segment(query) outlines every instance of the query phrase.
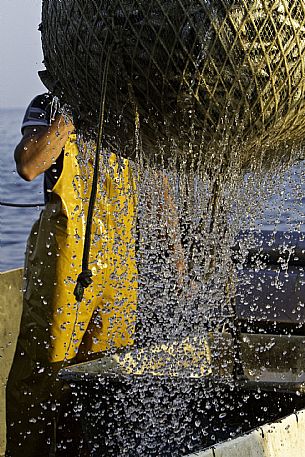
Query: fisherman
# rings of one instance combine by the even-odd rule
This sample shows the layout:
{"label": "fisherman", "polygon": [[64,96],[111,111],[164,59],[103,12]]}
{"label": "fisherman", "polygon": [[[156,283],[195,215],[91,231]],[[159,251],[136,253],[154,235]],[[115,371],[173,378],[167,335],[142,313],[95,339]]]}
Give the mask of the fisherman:
{"label": "fisherman", "polygon": [[96,357],[105,351],[125,347],[133,343],[137,294],[137,275],[135,259],[135,190],[131,167],[127,161],[107,152],[102,152],[100,172],[91,236],[91,245],[89,266],[93,274],[93,283],[85,290],[83,301],[77,302],[74,296],[75,283],[80,272],[93,170],[94,145],[85,144],[76,133],[71,120],[59,112],[57,99],[48,93],[36,97],[29,105],[22,124],[22,138],[15,150],[15,159],[18,173],[24,180],[31,181],[43,172],[44,182],[45,206],[28,239],[25,264],[24,307],[16,353],[7,388],[7,424],[8,428],[7,457],[45,457],[54,451],[54,433],[64,389],[57,376],[63,366]]}

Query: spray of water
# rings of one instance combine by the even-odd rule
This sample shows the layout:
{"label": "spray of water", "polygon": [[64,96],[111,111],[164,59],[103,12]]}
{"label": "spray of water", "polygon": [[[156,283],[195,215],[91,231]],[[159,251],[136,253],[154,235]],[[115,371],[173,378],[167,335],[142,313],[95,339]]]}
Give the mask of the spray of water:
{"label": "spray of water", "polygon": [[[100,378],[94,389],[92,422],[96,430],[103,430],[103,436],[89,437],[97,455],[112,455],[133,456],[173,456],[184,455],[228,436],[234,436],[252,423],[246,418],[242,427],[238,416],[242,416],[251,395],[241,394],[235,383],[236,367],[238,355],[235,305],[239,271],[243,269],[255,238],[251,231],[259,227],[258,218],[267,212],[266,203],[271,201],[273,215],[280,210],[272,200],[279,191],[283,192],[290,176],[295,184],[300,197],[302,193],[299,187],[301,179],[293,180],[301,168],[289,169],[286,164],[270,163],[268,170],[255,161],[246,171],[240,141],[230,142],[225,135],[220,148],[210,149],[203,168],[196,155],[191,163],[182,156],[190,157],[192,153],[192,141],[187,151],[177,151],[173,140],[170,161],[166,160],[168,143],[158,145],[158,153],[153,161],[143,150],[140,118],[136,113],[135,120],[136,161],[131,165],[137,204],[137,223],[133,234],[137,238],[138,298],[136,317],[137,323],[133,346],[114,356],[121,369],[119,380]],[[108,154],[105,150],[100,172],[101,185],[106,173],[111,173]],[[292,150],[288,155],[293,162],[299,151]],[[258,260],[255,268],[265,268]],[[239,238],[239,251],[233,250]],[[229,414],[234,404],[234,418]],[[241,231],[246,231],[248,236],[240,236]],[[203,145],[199,154],[205,154]]]}

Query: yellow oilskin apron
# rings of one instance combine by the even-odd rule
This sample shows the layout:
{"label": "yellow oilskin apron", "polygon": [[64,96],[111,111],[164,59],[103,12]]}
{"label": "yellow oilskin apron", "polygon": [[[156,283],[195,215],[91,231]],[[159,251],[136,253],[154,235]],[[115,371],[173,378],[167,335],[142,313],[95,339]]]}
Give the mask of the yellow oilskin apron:
{"label": "yellow oilskin apron", "polygon": [[[93,170],[91,159],[93,151],[89,153],[85,145],[80,154],[75,135],[71,136],[65,146],[63,168],[62,172],[52,191],[50,200],[42,214],[37,226],[32,233],[28,255],[28,266],[25,299],[31,306],[32,321],[36,321],[38,360],[47,356],[50,362],[57,362],[74,358],[79,350],[83,352],[100,352],[113,347],[117,348],[131,344],[135,319],[137,280],[136,274],[134,228],[135,216],[135,191],[131,174],[127,161],[118,162],[114,153],[101,161],[101,173],[94,213],[91,242],[89,267],[93,273],[93,284],[85,292],[84,298],[81,303],[77,304],[73,293],[77,277],[80,272]],[[44,351],[47,344],[48,351]]]}
{"label": "yellow oilskin apron", "polygon": [[121,348],[133,343],[137,295],[137,274],[135,256],[135,208],[136,204],[135,187],[130,166],[126,160],[118,160],[114,154],[102,154],[100,168],[100,174],[93,220],[89,267],[93,273],[93,284],[85,290],[82,303],[77,303],[73,294],[77,277],[80,272],[92,178],[94,149],[77,143],[76,135],[70,135],[64,149],[63,169],[50,195],[50,199],[33,228],[28,241],[25,269],[24,309],[16,354],[7,389],[8,417],[8,457],[44,455],[41,445],[49,440],[47,429],[51,427],[47,410],[61,395],[59,383],[55,381],[59,368],[70,361],[84,360],[94,354],[113,348]]}

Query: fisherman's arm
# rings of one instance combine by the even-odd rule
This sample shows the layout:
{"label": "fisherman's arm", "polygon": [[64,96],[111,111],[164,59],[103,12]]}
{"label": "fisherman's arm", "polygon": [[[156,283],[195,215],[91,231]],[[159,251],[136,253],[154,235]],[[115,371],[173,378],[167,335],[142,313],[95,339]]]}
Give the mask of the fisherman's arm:
{"label": "fisherman's arm", "polygon": [[49,127],[45,126],[24,127],[23,136],[19,144],[16,146],[14,155],[17,171],[20,176],[27,181],[31,181],[51,167],[60,154],[70,134],[74,131],[74,127],[72,123],[65,120],[62,115],[57,115],[55,119]]}

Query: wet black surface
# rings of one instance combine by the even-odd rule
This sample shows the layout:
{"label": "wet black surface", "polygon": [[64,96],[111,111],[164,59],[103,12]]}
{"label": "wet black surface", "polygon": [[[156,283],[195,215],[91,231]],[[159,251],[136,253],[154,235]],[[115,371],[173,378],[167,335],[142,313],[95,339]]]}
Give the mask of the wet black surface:
{"label": "wet black surface", "polygon": [[95,457],[112,456],[141,457],[139,456],[163,457],[187,455],[226,440],[234,438],[264,424],[278,420],[305,407],[305,398],[297,394],[265,392],[260,389],[250,391],[231,385],[221,384],[213,381],[187,380],[180,381],[169,379],[144,379],[136,385],[135,380],[131,379],[122,383],[100,380],[100,382],[86,381],[73,384],[74,408],[81,423],[90,455]]}

